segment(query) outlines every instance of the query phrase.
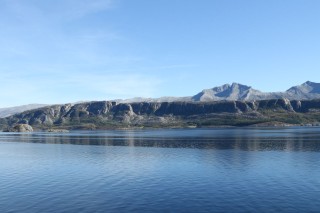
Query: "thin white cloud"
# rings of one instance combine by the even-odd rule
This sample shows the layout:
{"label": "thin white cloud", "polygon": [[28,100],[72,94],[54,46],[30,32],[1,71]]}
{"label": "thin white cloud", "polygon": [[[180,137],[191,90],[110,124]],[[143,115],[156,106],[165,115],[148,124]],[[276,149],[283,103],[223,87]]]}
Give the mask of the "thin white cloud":
{"label": "thin white cloud", "polygon": [[[0,26],[3,26],[0,38],[0,89],[5,92],[0,94],[0,107],[34,103],[45,103],[49,104],[71,102],[82,100],[102,100],[139,97],[156,97],[163,82],[159,80],[153,72],[154,69],[137,70],[137,63],[141,63],[146,59],[130,51],[130,40],[124,35],[120,35],[112,29],[107,28],[89,27],[81,25],[82,18],[98,18],[100,12],[112,9],[114,1],[108,0],[58,0],[47,2],[40,0],[0,0]],[[65,25],[66,21],[75,23],[73,30],[69,30]],[[157,69],[176,68],[176,66],[155,68]],[[10,20],[4,17],[9,16]]]}
{"label": "thin white cloud", "polygon": [[162,81],[152,76],[128,73],[124,74],[105,73],[101,75],[89,72],[85,74],[81,73],[80,75],[68,73],[63,74],[43,75],[35,77],[26,73],[25,75],[21,75],[13,73],[4,73],[0,81],[1,89],[2,87],[5,92],[0,93],[0,100],[5,100],[0,105],[0,107],[4,107],[32,103],[40,103],[53,104],[73,102],[84,100],[102,100],[123,99],[137,97],[155,97],[162,85]]}
{"label": "thin white cloud", "polygon": [[[125,38],[112,30],[107,28],[87,27],[80,25],[71,30],[64,26],[68,17],[72,17],[72,21],[77,22],[74,18],[78,18],[98,12],[111,9],[114,1],[110,0],[59,0],[51,1],[50,3],[38,0],[32,0],[28,1],[18,0],[13,1],[9,0],[0,1],[0,26],[3,26],[3,31],[0,38],[0,59],[15,60],[20,64],[28,63],[28,66],[36,66],[33,64],[43,64],[43,67],[51,67],[57,64],[63,64],[67,66],[71,64],[79,64],[104,65],[112,63],[125,63],[133,61],[140,60],[139,57],[124,53],[115,55],[111,45],[121,44]],[[5,19],[6,16],[11,17],[16,17],[9,20]]]}
{"label": "thin white cloud", "polygon": [[101,75],[95,74],[83,74],[80,76],[70,76],[64,79],[63,83],[67,85],[75,85],[75,87],[82,88],[83,90],[90,91],[94,93],[99,93],[104,95],[104,99],[130,98],[138,96],[145,97],[154,97],[154,96],[160,88],[162,81],[152,76],[128,73],[124,74],[106,74]]}
{"label": "thin white cloud", "polygon": [[113,0],[59,0],[61,1],[56,1],[58,5],[59,3],[63,5],[66,4],[67,7],[65,8],[64,9],[65,16],[71,18],[79,18],[89,14],[98,12],[106,10],[111,8],[113,4]]}
{"label": "thin white cloud", "polygon": [[15,14],[17,18],[27,20],[31,20],[35,18],[43,18],[38,21],[51,19],[54,20],[65,21],[69,19],[71,20],[81,18],[87,15],[107,10],[113,8],[114,4],[114,0],[57,0],[49,2],[40,0],[31,0],[27,1],[23,0],[3,0],[1,5],[11,12]]}

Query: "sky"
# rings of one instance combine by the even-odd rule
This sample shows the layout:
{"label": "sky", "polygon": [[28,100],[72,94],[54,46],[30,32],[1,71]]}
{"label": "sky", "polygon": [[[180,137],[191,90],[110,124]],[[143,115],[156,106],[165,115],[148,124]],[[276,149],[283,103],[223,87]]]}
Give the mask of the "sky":
{"label": "sky", "polygon": [[204,89],[235,82],[251,86],[256,89],[266,92],[284,91],[295,85],[301,84],[308,80],[320,83],[320,0],[314,0],[143,0],[0,0],[0,107],[6,107],[34,103],[50,104],[67,103],[83,101],[123,99],[137,97],[193,96]]}

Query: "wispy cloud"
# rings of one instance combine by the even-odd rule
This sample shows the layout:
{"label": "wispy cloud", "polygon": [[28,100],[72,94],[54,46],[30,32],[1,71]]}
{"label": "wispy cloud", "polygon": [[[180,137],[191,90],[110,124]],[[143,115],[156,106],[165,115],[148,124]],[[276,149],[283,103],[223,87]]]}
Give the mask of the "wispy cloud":
{"label": "wispy cloud", "polygon": [[139,96],[144,97],[154,97],[155,95],[161,87],[162,81],[152,76],[128,73],[124,74],[107,74],[101,75],[88,73],[79,75],[72,75],[71,73],[61,74],[56,73],[51,75],[33,76],[26,74],[22,76],[14,73],[6,73],[0,80],[1,87],[5,89],[6,92],[0,94],[0,100],[11,100],[9,105],[4,103],[0,104],[0,107],[19,105],[25,103],[49,103],[47,104],[74,102],[84,100],[107,100],[123,98],[131,98]]}
{"label": "wispy cloud", "polygon": [[57,4],[61,3],[62,4],[67,4],[67,8],[64,8],[64,13],[66,17],[73,18],[79,18],[89,14],[98,12],[106,10],[112,8],[113,4],[113,0],[59,0],[61,1],[57,1]]}
{"label": "wispy cloud", "polygon": [[104,99],[127,98],[132,98],[137,96],[137,94],[142,97],[150,97],[154,96],[162,82],[161,80],[149,75],[134,74],[130,73],[124,74],[109,74],[101,75],[89,74],[80,76],[67,79],[64,83],[74,85],[77,87],[81,87],[85,90],[94,92],[102,94],[104,97]]}
{"label": "wispy cloud", "polygon": [[[115,8],[115,0],[59,0],[51,1],[31,0],[27,1],[23,0],[0,0],[0,26],[2,30],[0,34],[0,89],[7,92],[0,94],[1,106],[8,106],[32,103],[60,103],[84,100],[103,100],[123,98],[144,97],[158,97],[160,89],[166,79],[159,80],[164,71],[182,69],[189,65],[164,63],[163,65],[148,61],[147,57],[136,50],[136,46],[126,34],[121,33],[105,24],[104,15]],[[97,23],[91,26],[90,22]]]}
{"label": "wispy cloud", "polygon": [[[0,37],[0,60],[12,61],[11,65],[18,63],[26,68],[30,68],[42,64],[44,69],[52,67],[56,67],[60,64],[66,67],[74,64],[83,65],[102,66],[114,63],[123,63],[134,62],[142,58],[124,51],[115,54],[114,46],[122,46],[127,42],[124,36],[107,27],[95,27],[82,25],[82,20],[77,20],[89,15],[104,11],[111,10],[114,6],[114,1],[110,0],[58,0],[49,2],[37,0],[26,1],[20,0],[11,1],[9,0],[0,0],[0,26],[3,30]],[[93,16],[91,21],[101,22],[100,17]]]}
{"label": "wispy cloud", "polygon": [[41,16],[40,22],[44,19],[62,20],[70,19],[71,20],[81,18],[87,15],[107,10],[114,6],[114,0],[56,0],[49,3],[47,1],[35,0],[26,1],[22,0],[2,0],[0,3],[2,3],[2,7],[10,12],[14,13],[18,19],[19,18],[24,19],[28,21],[36,17],[40,18]]}

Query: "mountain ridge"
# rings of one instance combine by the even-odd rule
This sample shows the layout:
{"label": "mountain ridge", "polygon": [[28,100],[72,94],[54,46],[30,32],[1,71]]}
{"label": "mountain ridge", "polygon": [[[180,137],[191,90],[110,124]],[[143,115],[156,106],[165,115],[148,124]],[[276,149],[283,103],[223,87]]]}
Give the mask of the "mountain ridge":
{"label": "mountain ridge", "polygon": [[121,103],[146,102],[161,102],[192,101],[196,102],[219,101],[247,101],[262,100],[277,99],[286,98],[290,100],[303,100],[320,99],[320,83],[310,82],[312,81],[308,81],[298,86],[294,86],[285,91],[281,92],[263,92],[246,85],[238,83],[226,84],[208,89],[205,89],[195,95],[191,96],[181,97],[171,97],[149,98],[143,98],[141,97],[129,99],[118,99],[113,101]]}
{"label": "mountain ridge", "polygon": [[[149,102],[155,102],[159,103],[164,102],[200,102],[223,101],[256,101],[261,100],[282,99],[284,98],[290,100],[305,100],[320,99],[320,83],[310,82],[312,81],[308,81],[298,86],[294,86],[283,92],[262,92],[253,88],[249,86],[238,83],[226,84],[208,89],[205,89],[193,96],[179,97],[171,97],[169,96],[157,98],[146,98],[140,97],[129,99],[124,99],[109,100],[119,103],[126,103]],[[41,107],[48,106],[44,104],[31,104],[16,107],[0,108],[0,118],[7,117],[19,113],[23,112],[27,110],[36,109]],[[89,101],[81,101],[73,104],[91,102]]]}
{"label": "mountain ridge", "polygon": [[211,101],[230,100],[247,101],[260,100],[277,99],[282,98],[286,98],[290,100],[301,100],[320,99],[320,83],[316,83],[308,81],[298,86],[294,86],[283,92],[262,92],[253,88],[249,86],[237,83],[232,83],[232,85],[226,84],[219,87],[215,87],[210,89],[206,89],[191,98],[194,101]]}

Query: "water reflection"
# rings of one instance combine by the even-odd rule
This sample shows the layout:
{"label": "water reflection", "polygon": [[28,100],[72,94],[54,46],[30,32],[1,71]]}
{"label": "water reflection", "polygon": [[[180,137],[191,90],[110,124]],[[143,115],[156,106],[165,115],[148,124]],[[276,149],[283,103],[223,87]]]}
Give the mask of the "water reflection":
{"label": "water reflection", "polygon": [[320,128],[299,128],[275,129],[197,129],[159,130],[139,130],[117,131],[75,131],[68,133],[58,133],[35,132],[30,134],[10,133],[0,133],[0,142],[19,142],[38,143],[61,144],[94,145],[114,146],[149,147],[178,148],[216,149],[232,149],[250,151],[280,150],[285,151],[320,151]]}

